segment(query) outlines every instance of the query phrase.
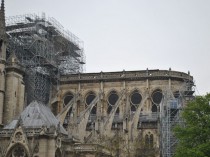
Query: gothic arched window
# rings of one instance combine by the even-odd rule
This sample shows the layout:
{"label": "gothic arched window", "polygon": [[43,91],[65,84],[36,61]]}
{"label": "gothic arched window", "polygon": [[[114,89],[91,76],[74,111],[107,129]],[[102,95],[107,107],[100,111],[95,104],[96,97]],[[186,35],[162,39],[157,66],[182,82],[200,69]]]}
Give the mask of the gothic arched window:
{"label": "gothic arched window", "polygon": [[109,114],[111,112],[112,108],[116,103],[119,98],[119,97],[116,91],[112,91],[109,93],[108,100],[108,104],[107,113]]}
{"label": "gothic arched window", "polygon": [[61,152],[58,148],[55,153],[55,157],[61,157]]}
{"label": "gothic arched window", "polygon": [[158,106],[161,102],[163,97],[162,91],[159,89],[158,89],[154,91],[153,92],[151,96],[152,100],[152,109],[151,107],[152,112],[157,112],[158,110]]}
{"label": "gothic arched window", "polygon": [[0,43],[0,55],[2,55],[1,52],[2,54],[2,49],[3,41],[1,38]]}
{"label": "gothic arched window", "polygon": [[[69,92],[64,96],[63,101],[63,108],[68,105],[69,105],[69,103],[73,100],[74,96],[71,92]],[[67,129],[68,124],[71,117],[72,107],[71,107],[67,113],[65,119],[64,120],[63,127]]]}
{"label": "gothic arched window", "polygon": [[151,148],[153,148],[153,139],[154,141],[153,137],[153,133],[152,135],[149,131],[149,133],[145,135],[145,143],[146,147]]}
{"label": "gothic arched window", "polygon": [[[90,92],[87,94],[85,102],[86,102],[86,108],[91,104],[96,97],[96,94],[95,93],[91,91],[92,92]],[[91,111],[92,112],[90,113],[95,115],[97,112],[97,105],[98,104],[94,105]]]}
{"label": "gothic arched window", "polygon": [[86,106],[87,108],[95,98],[96,97],[95,93],[91,91],[91,92],[88,93],[85,100]]}
{"label": "gothic arched window", "polygon": [[74,95],[73,94],[69,92],[70,93],[67,93],[64,97],[63,102],[63,106],[64,108],[67,104],[68,105],[69,102],[73,99]]}
{"label": "gothic arched window", "polygon": [[138,90],[135,90],[135,92],[134,90],[130,96],[130,102],[131,108],[131,112],[135,112],[139,104],[141,103],[142,97]]}
{"label": "gothic arched window", "polygon": [[17,146],[16,146],[12,149],[10,157],[28,157],[26,152],[23,146],[22,146],[18,144]]}
{"label": "gothic arched window", "polygon": [[69,122],[72,117],[71,113],[72,115],[72,106],[67,113],[63,123],[63,127],[66,129],[67,129]]}

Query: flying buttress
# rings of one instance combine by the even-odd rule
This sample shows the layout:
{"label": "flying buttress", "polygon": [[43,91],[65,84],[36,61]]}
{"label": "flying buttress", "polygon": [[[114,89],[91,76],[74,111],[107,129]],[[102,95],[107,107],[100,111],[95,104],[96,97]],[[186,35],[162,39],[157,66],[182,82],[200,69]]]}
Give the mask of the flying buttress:
{"label": "flying buttress", "polygon": [[86,126],[90,115],[91,111],[95,105],[99,102],[100,98],[101,93],[100,95],[99,93],[99,95],[95,97],[88,107],[82,112],[81,112],[79,117],[77,121],[77,122],[79,126],[79,128]]}
{"label": "flying buttress", "polygon": [[137,127],[138,123],[141,110],[143,107],[143,106],[148,98],[150,96],[146,95],[145,97],[138,107],[134,115],[131,120],[131,129],[137,129]]}
{"label": "flying buttress", "polygon": [[68,103],[56,117],[60,122],[63,126],[63,124],[67,114],[68,113],[70,109],[77,100],[80,94],[79,92],[71,99],[70,103],[69,101]]}
{"label": "flying buttress", "polygon": [[113,107],[104,124],[104,131],[107,130],[111,130],[112,125],[114,118],[116,112],[118,107],[119,107],[120,103],[121,102],[123,97],[125,94],[125,90],[122,90],[119,98]]}

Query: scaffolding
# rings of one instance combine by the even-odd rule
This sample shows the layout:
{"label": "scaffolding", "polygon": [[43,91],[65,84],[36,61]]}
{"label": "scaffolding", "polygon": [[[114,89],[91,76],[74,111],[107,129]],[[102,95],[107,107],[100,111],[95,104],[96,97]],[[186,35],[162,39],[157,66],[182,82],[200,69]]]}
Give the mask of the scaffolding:
{"label": "scaffolding", "polygon": [[83,42],[71,32],[65,30],[61,24],[58,21],[51,17],[46,18],[45,13],[40,16],[35,14],[24,14],[26,15],[15,16],[6,18],[6,31],[8,36],[8,40],[7,59],[13,51],[14,52],[22,65],[26,67],[26,73],[24,79],[26,86],[26,94],[27,104],[36,99],[45,103],[48,103],[50,95],[50,89],[58,87],[60,75],[64,75],[74,73],[79,73],[83,72],[83,68],[85,63],[85,58],[83,48]]}
{"label": "scaffolding", "polygon": [[184,107],[187,103],[187,102],[192,100],[194,99],[193,92],[194,94],[194,90],[191,88],[195,85],[194,84],[193,82],[189,80],[185,80],[182,87],[181,87],[179,91],[172,93],[170,89],[167,89],[164,94],[164,97],[160,106],[160,136],[161,156],[164,157],[173,157],[175,153],[176,146],[178,142],[178,140],[175,136],[173,132],[174,127],[179,124],[180,125],[184,125],[184,121],[181,117],[181,113]]}

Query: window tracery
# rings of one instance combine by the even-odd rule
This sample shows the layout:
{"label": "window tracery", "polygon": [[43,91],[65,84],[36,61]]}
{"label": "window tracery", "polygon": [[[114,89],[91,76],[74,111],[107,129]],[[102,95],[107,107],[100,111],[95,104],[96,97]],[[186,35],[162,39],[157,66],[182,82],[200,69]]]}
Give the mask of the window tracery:
{"label": "window tracery", "polygon": [[74,95],[72,93],[68,93],[68,95],[67,93],[63,100],[63,106],[64,108],[67,104],[68,105],[69,102],[73,99]]}
{"label": "window tracery", "polygon": [[95,98],[96,97],[95,93],[91,91],[91,92],[88,93],[85,100],[86,108],[88,107]]}
{"label": "window tracery", "polygon": [[151,148],[153,148],[153,142],[154,138],[153,137],[153,133],[152,135],[149,131],[148,134],[145,135],[145,143],[146,147]]}
{"label": "window tracery", "polygon": [[163,97],[162,91],[159,89],[158,89],[154,91],[153,92],[151,96],[152,100],[152,106],[151,111],[153,112],[157,112],[158,110],[158,106],[161,102]]}
{"label": "window tracery", "polygon": [[111,91],[108,97],[108,104],[107,113],[109,114],[111,111],[113,107],[116,103],[119,98],[119,97],[116,91]]}
{"label": "window tracery", "polygon": [[[89,117],[88,120],[88,122],[86,126],[86,130],[92,130],[94,128],[96,119],[97,109],[97,104],[96,104],[92,107],[92,111],[91,109]],[[91,104],[96,97],[96,94],[92,91],[91,91],[86,95],[85,102],[85,108],[87,108],[90,104],[91,106]]]}
{"label": "window tracery", "polygon": [[[90,91],[86,97],[86,101],[85,99],[86,104],[86,108],[89,106],[96,97],[96,94],[95,93],[91,91],[91,93]],[[91,111],[92,116],[93,115],[96,115],[97,111],[97,105],[98,104],[94,105]]]}
{"label": "window tracery", "polygon": [[136,90],[132,92],[130,96],[130,102],[131,112],[135,112],[139,104],[141,103],[142,97],[138,90]]}
{"label": "window tracery", "polygon": [[17,141],[21,141],[23,138],[23,136],[21,132],[17,132],[15,135],[15,140]]}
{"label": "window tracery", "polygon": [[24,148],[20,145],[17,146],[13,149],[10,157],[27,157],[27,155]]}
{"label": "window tracery", "polygon": [[[66,94],[63,100],[63,108],[67,105],[68,105],[70,101],[74,98],[74,95],[73,94],[69,92],[69,93]],[[68,123],[71,117],[72,107],[71,107],[67,113],[65,119],[64,120],[63,127],[67,129]]]}

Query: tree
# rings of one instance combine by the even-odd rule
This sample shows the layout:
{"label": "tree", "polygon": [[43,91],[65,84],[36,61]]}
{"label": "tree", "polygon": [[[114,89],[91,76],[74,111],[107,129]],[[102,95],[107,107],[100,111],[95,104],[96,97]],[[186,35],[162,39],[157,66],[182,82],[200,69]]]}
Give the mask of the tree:
{"label": "tree", "polygon": [[182,115],[182,117],[184,121],[184,125],[180,125],[176,127],[175,128],[174,130],[175,134],[179,141],[176,149],[175,156],[176,157],[210,157],[210,94],[205,95],[207,96],[200,96],[196,97],[194,101],[190,102],[184,109]]}

